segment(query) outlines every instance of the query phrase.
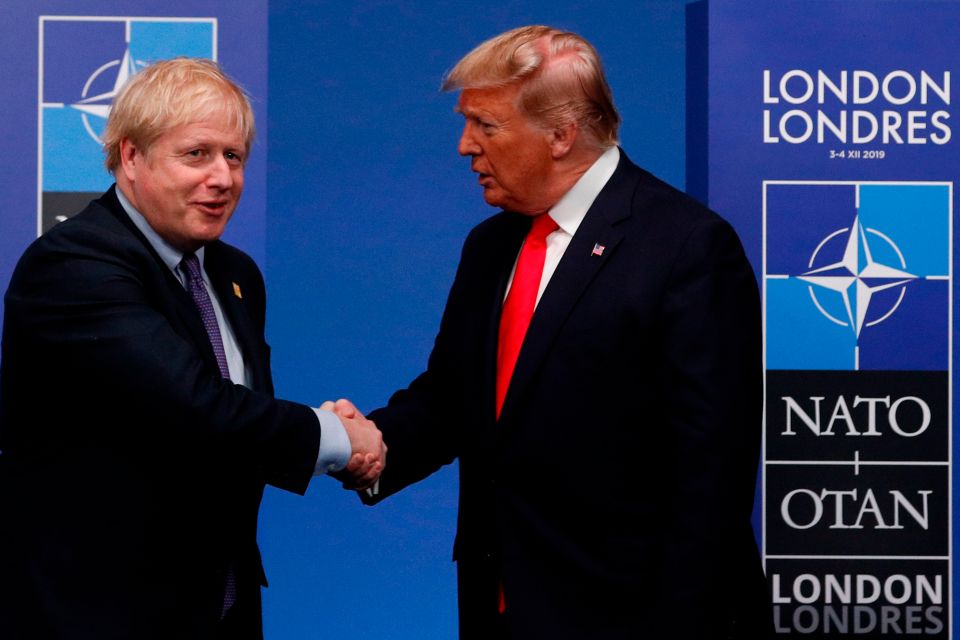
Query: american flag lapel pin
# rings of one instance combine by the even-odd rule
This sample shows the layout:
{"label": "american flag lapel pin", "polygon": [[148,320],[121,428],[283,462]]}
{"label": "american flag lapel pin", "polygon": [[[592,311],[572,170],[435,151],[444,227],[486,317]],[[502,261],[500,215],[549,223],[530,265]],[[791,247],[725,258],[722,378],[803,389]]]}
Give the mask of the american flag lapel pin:
{"label": "american flag lapel pin", "polygon": [[232,282],[233,292],[234,294],[237,298],[242,299],[242,294],[240,286],[235,282]]}
{"label": "american flag lapel pin", "polygon": [[605,246],[598,243],[595,243],[590,256],[602,256],[605,249]]}

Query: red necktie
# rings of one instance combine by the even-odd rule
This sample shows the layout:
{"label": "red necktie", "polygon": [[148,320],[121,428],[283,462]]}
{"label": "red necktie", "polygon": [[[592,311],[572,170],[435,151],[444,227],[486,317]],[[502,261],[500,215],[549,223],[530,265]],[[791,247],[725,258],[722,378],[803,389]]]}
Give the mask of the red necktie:
{"label": "red necktie", "polygon": [[535,217],[520,252],[511,287],[503,306],[499,329],[496,386],[496,416],[499,417],[510,380],[514,370],[521,347],[535,308],[546,255],[546,237],[559,226],[548,214],[542,214]]}
{"label": "red necktie", "polygon": [[[546,237],[559,226],[547,213],[535,217],[520,252],[511,286],[502,309],[498,339],[496,387],[496,416],[499,418],[505,396],[521,347],[535,308],[546,255]],[[504,613],[506,606],[501,582],[498,591],[498,613]]]}

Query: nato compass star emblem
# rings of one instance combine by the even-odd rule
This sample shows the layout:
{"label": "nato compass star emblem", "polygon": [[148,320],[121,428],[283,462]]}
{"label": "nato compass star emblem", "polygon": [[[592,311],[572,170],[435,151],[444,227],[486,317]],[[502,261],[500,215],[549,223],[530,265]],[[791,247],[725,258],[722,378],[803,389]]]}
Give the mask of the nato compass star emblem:
{"label": "nato compass star emblem", "polygon": [[[831,233],[813,251],[808,264],[809,270],[795,277],[807,283],[810,297],[822,315],[836,324],[850,327],[858,339],[864,328],[879,324],[888,318],[897,310],[904,298],[907,285],[919,277],[906,270],[907,266],[901,251],[889,237],[875,229],[864,227],[856,216],[851,226]],[[817,267],[822,251],[839,240],[845,241],[845,246],[840,260]],[[821,302],[820,296],[832,296],[835,302],[838,296],[846,314],[830,313]],[[886,264],[874,259],[874,249],[888,248],[883,253],[891,257],[896,256],[896,264]],[[877,293],[898,288],[899,293],[895,301],[879,303]],[[884,304],[884,308],[877,310],[878,304]]]}
{"label": "nato compass star emblem", "polygon": [[[96,143],[103,144],[98,133],[103,127],[110,113],[114,99],[130,77],[136,74],[139,69],[146,66],[145,62],[133,59],[128,46],[121,59],[108,62],[96,69],[89,77],[85,83],[79,101],[68,106],[81,112],[81,118],[87,132]],[[97,118],[97,127],[92,126],[90,116]],[[101,91],[91,95],[94,91]]]}

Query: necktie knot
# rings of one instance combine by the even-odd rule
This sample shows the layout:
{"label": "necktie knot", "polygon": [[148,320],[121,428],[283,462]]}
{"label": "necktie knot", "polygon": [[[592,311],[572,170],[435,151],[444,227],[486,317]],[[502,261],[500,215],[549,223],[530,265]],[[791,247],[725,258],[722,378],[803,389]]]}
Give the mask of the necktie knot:
{"label": "necktie knot", "polygon": [[558,224],[546,213],[534,217],[532,225],[528,235],[532,240],[536,240],[541,242],[545,242],[546,237],[558,228]]}
{"label": "necktie knot", "polygon": [[204,282],[198,257],[193,252],[185,253],[179,265],[185,276],[186,288],[198,311],[211,345],[220,372],[223,378],[229,379],[230,375],[224,347],[213,303]]}
{"label": "necktie knot", "polygon": [[180,263],[184,272],[188,277],[190,281],[202,280],[199,260],[195,253],[190,252],[185,254],[184,255]]}

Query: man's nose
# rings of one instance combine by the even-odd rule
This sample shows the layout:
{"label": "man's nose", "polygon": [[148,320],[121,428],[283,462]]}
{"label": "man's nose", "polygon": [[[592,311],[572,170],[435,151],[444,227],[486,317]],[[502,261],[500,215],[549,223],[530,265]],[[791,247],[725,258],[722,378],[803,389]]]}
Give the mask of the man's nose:
{"label": "man's nose", "polygon": [[212,160],[209,167],[208,178],[208,185],[215,188],[226,189],[232,187],[234,178],[228,160],[221,155],[215,155]]}
{"label": "man's nose", "polygon": [[464,127],[458,146],[458,153],[462,156],[473,156],[478,155],[482,152],[480,146],[476,142],[470,125],[468,122]]}

